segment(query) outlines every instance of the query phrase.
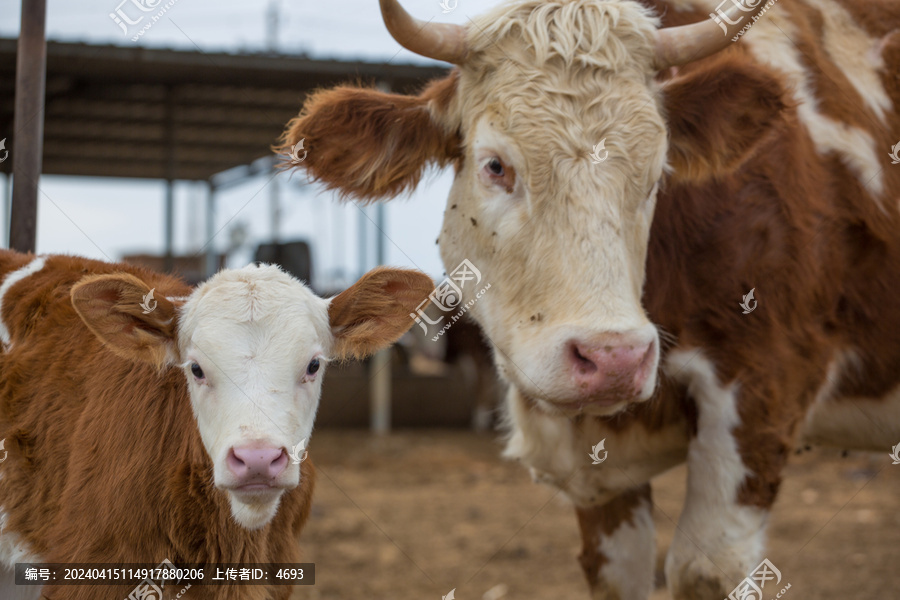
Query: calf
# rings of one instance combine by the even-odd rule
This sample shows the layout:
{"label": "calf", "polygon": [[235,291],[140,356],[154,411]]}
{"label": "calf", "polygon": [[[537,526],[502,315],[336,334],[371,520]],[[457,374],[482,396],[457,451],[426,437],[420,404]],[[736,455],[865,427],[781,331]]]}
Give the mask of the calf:
{"label": "calf", "polygon": [[[0,597],[12,595],[11,570],[16,562],[157,563],[168,557],[174,564],[300,562],[297,538],[309,512],[315,472],[311,461],[290,461],[289,450],[311,435],[327,362],[362,357],[393,342],[413,324],[407,315],[433,287],[432,279],[418,272],[383,268],[373,271],[332,300],[323,299],[273,265],[223,271],[193,290],[174,278],[135,267],[66,256],[31,256],[0,250],[0,338],[0,436],[9,455],[0,466],[0,539]],[[184,598],[286,599],[290,587],[193,587]],[[47,586],[42,595],[57,600],[124,598],[134,586]]]}
{"label": "calf", "polygon": [[[687,497],[665,565],[668,588],[678,600],[722,600],[764,557],[764,532],[790,451],[805,440],[884,452],[900,440],[900,237],[900,145],[900,2],[881,0],[522,0],[502,3],[463,26],[417,22],[394,0],[379,0],[387,28],[397,41],[416,53],[456,64],[450,75],[411,97],[346,86],[314,93],[285,133],[285,152],[302,139],[309,154],[301,166],[327,185],[362,201],[388,199],[416,185],[428,164],[453,165],[455,172],[438,243],[448,273],[467,258],[492,287],[480,300],[473,285],[462,289],[462,302],[490,340],[496,365],[510,385],[507,403],[511,433],[506,453],[527,465],[535,478],[564,492],[574,502],[583,538],[582,565],[596,599],[645,600],[653,588],[655,558],[649,479],[684,460],[688,462]],[[588,453],[605,438],[605,461],[593,465]]]}

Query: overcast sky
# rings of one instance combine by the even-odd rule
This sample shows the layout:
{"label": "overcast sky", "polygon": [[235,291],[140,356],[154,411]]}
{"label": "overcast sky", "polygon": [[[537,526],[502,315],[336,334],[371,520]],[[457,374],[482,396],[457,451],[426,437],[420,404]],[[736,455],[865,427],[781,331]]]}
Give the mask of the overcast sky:
{"label": "overcast sky", "polygon": [[[42,177],[37,244],[38,252],[61,252],[114,260],[127,253],[163,251],[163,181],[58,177]],[[132,42],[109,16],[121,6],[127,16],[140,14],[130,3],[143,1],[154,7],[158,0],[90,0],[48,0],[48,39],[210,51],[257,51],[265,49],[267,41],[266,20],[268,0],[178,0],[138,42]],[[278,50],[285,53],[307,53],[316,58],[339,58],[400,63],[429,62],[400,48],[383,27],[376,0],[279,0]],[[341,206],[316,186],[304,185],[305,176],[278,176],[283,213],[281,238],[312,240],[318,277],[342,268],[355,277],[358,269],[356,237],[360,210],[354,206]],[[446,172],[433,172],[411,198],[399,198],[387,205],[387,263],[419,267],[437,278],[443,271],[435,242],[452,177]],[[270,178],[257,178],[219,195],[217,228],[240,221],[247,223],[254,245],[270,236]],[[203,193],[199,184],[185,183],[176,186],[176,250],[191,251],[205,244],[202,215]],[[459,23],[497,4],[499,0],[444,0],[453,10],[445,14],[439,0],[403,0],[407,9],[417,18]],[[20,13],[18,0],[0,0],[0,37],[18,36]],[[228,242],[224,232],[215,239],[220,247]],[[241,264],[250,259],[247,253],[233,261]]]}

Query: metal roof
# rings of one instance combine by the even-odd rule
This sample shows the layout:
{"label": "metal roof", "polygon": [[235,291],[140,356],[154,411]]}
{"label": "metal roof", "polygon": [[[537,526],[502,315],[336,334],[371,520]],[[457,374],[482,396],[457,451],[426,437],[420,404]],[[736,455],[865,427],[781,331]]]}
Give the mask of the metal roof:
{"label": "metal roof", "polygon": [[[303,56],[259,53],[237,54],[70,43],[48,42],[43,167],[44,174],[191,180],[205,180],[217,173],[268,155],[287,121],[297,114],[307,91],[347,81],[370,83],[384,82],[397,92],[414,91],[426,80],[446,74],[444,67],[313,59]],[[15,153],[13,122],[17,39],[0,39],[0,139],[7,138],[6,148]],[[13,160],[0,163],[0,171],[10,173]]]}

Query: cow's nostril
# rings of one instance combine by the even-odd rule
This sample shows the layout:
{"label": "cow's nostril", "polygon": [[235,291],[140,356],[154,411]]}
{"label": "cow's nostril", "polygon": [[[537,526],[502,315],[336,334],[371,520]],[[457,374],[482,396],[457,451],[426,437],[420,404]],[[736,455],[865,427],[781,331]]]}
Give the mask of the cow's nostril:
{"label": "cow's nostril", "polygon": [[579,345],[573,343],[570,347],[570,353],[573,359],[574,364],[578,367],[581,372],[586,373],[590,373],[595,372],[598,368],[595,362],[586,356],[584,352],[577,346]]}
{"label": "cow's nostril", "polygon": [[228,454],[226,461],[228,468],[237,475],[243,474],[247,469],[246,463],[236,454],[234,448],[231,448]]}
{"label": "cow's nostril", "polygon": [[273,461],[270,466],[270,472],[272,476],[276,476],[286,469],[289,461],[288,455],[283,448],[282,451],[278,458]]}

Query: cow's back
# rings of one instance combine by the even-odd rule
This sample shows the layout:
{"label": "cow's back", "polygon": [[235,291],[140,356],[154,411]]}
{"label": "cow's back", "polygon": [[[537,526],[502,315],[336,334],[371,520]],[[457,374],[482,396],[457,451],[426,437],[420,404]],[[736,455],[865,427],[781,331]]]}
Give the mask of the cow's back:
{"label": "cow's back", "polygon": [[[714,361],[723,380],[757,385],[760,391],[756,400],[744,399],[748,419],[758,410],[781,412],[788,431],[817,400],[848,398],[900,404],[897,392],[900,381],[900,296],[893,291],[900,276],[900,205],[900,166],[891,164],[890,151],[900,138],[900,4],[880,1],[825,0],[814,3],[797,0],[780,0],[722,55],[682,68],[679,77],[741,66],[763,72],[781,84],[787,106],[781,126],[733,173],[716,173],[699,180],[671,174],[659,199],[649,251],[645,303],[652,318],[674,334],[685,347],[700,348]],[[719,2],[676,0],[657,4],[667,26],[705,19]],[[758,309],[744,315],[738,303],[753,288]],[[893,424],[889,433],[900,432]]]}

